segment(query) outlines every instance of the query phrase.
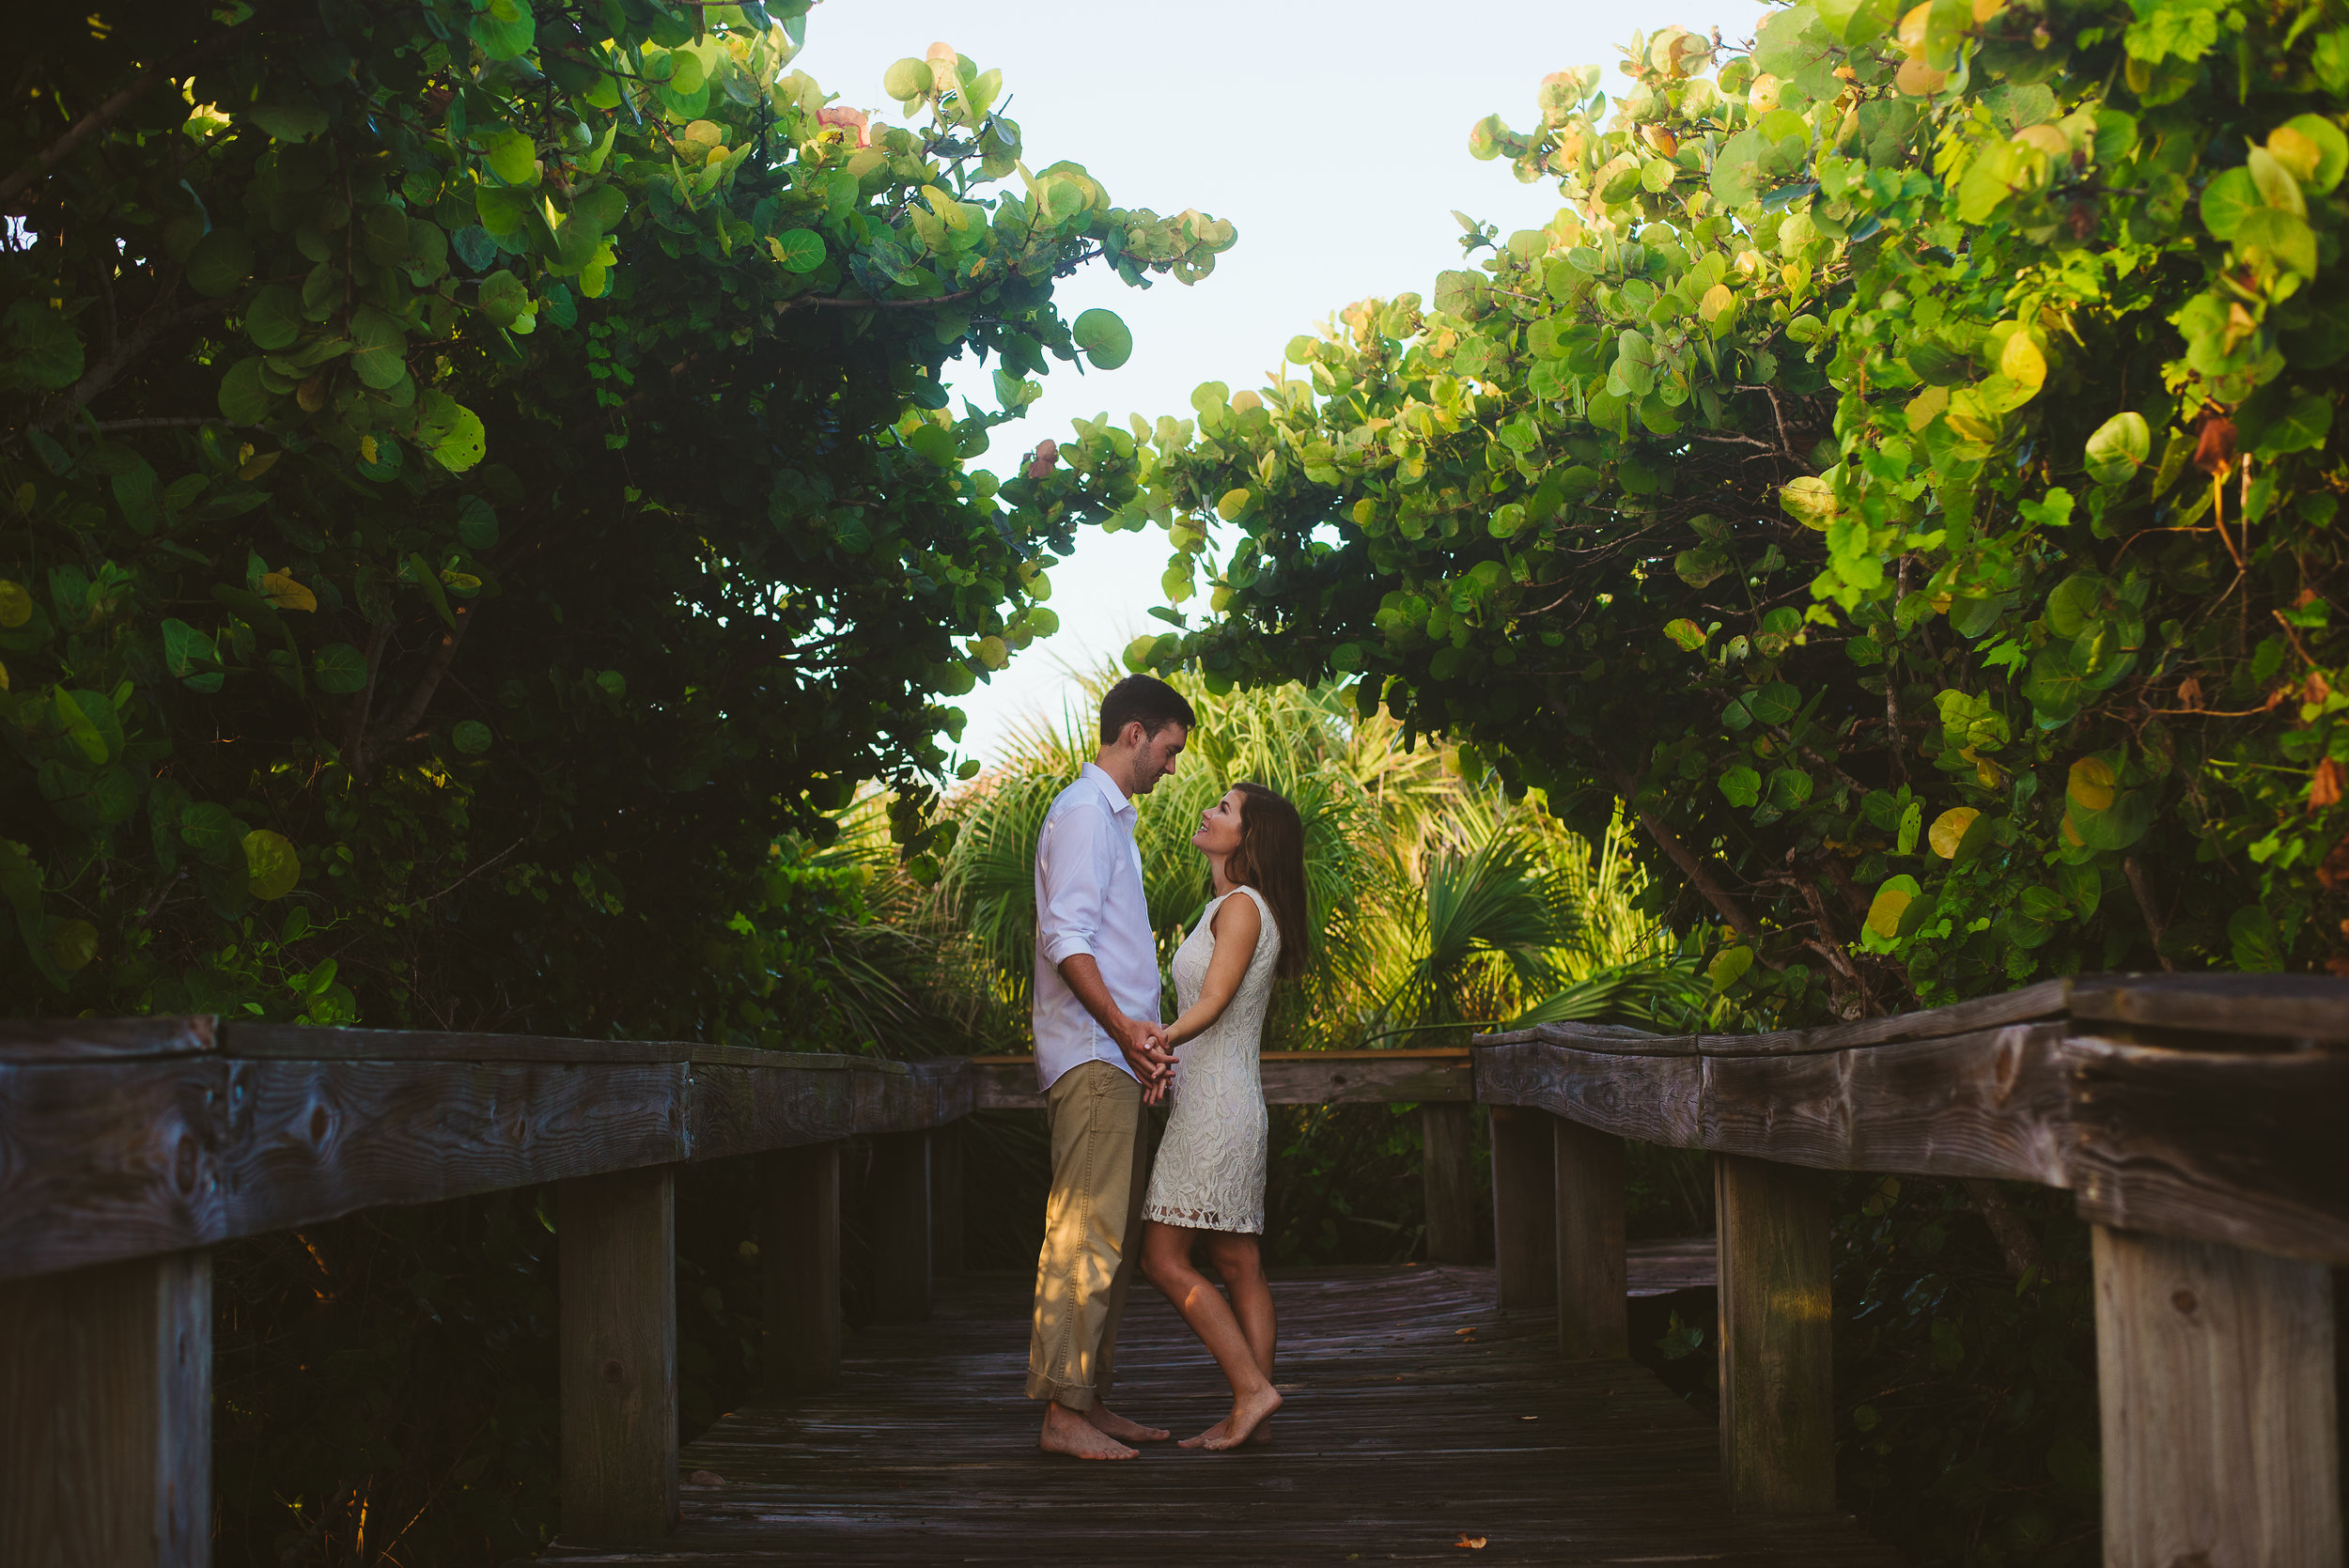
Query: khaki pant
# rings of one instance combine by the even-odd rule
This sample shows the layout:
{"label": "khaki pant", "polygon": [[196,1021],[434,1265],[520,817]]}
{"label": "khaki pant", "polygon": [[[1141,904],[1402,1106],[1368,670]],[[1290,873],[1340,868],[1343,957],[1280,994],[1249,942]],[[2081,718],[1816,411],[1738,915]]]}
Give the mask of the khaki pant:
{"label": "khaki pant", "polygon": [[1043,1244],[1039,1256],[1027,1395],[1082,1412],[1106,1397],[1112,1379],[1115,1335],[1140,1250],[1147,1151],[1141,1086],[1131,1076],[1106,1063],[1093,1060],[1074,1067],[1055,1080],[1046,1095],[1053,1172]]}

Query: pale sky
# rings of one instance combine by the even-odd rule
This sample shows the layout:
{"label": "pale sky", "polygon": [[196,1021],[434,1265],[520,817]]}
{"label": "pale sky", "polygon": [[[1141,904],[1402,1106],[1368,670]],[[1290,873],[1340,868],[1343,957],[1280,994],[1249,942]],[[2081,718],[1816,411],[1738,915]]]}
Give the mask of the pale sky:
{"label": "pale sky", "polygon": [[[1134,332],[1135,353],[1118,372],[1082,374],[1056,361],[1026,419],[1000,427],[982,466],[1008,475],[1017,458],[1046,437],[1067,440],[1073,417],[1190,415],[1190,393],[1203,381],[1261,387],[1290,339],[1362,296],[1431,291],[1436,272],[1461,265],[1455,208],[1508,231],[1544,225],[1560,203],[1553,184],[1518,185],[1503,160],[1480,164],[1465,149],[1472,123],[1495,111],[1519,131],[1535,124],[1534,88],[1548,71],[1602,62],[1610,97],[1628,81],[1613,69],[1634,28],[1719,26],[1725,42],[1750,39],[1766,8],[1750,0],[1639,0],[1622,5],[1490,0],[1460,10],[1365,0],[1187,0],[1181,7],[1018,0],[985,7],[907,0],[878,6],[826,0],[807,16],[806,47],[795,62],[843,102],[898,117],[879,81],[890,63],[944,40],[983,70],[999,67],[1031,170],[1065,158],[1081,163],[1119,206],[1174,213],[1191,207],[1237,225],[1239,240],[1206,281],[1189,288],[1161,276],[1145,293],[1096,268],[1060,286],[1063,317],[1097,304],[1115,310]],[[1060,629],[957,703],[970,718],[960,751],[987,762],[1022,719],[1060,712],[1069,665],[1091,666],[1162,623],[1147,617],[1171,551],[1155,527],[1139,534],[1083,530],[1076,555],[1051,573]],[[965,359],[957,392],[994,408],[986,371]]]}

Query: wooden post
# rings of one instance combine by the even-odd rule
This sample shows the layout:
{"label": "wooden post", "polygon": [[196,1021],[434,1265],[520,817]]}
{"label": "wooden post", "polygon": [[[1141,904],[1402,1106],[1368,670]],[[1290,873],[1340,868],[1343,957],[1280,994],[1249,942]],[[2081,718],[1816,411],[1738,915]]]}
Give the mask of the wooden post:
{"label": "wooden post", "polygon": [[1475,1215],[1477,1194],[1472,1147],[1471,1106],[1467,1101],[1430,1101],[1422,1103],[1423,1166],[1425,1203],[1425,1247],[1429,1262],[1470,1263],[1478,1253]]}
{"label": "wooden post", "polygon": [[874,1321],[880,1323],[922,1322],[931,1312],[930,1138],[926,1130],[879,1134],[874,1137],[870,1186],[873,1224]]}
{"label": "wooden post", "polygon": [[766,1389],[772,1392],[813,1391],[830,1388],[838,1376],[842,1347],[840,1202],[840,1143],[833,1141],[771,1152],[761,1158],[760,1173],[763,1202],[761,1242],[765,1330],[762,1357]]}
{"label": "wooden post", "polygon": [[940,1276],[957,1275],[965,1270],[963,1159],[964,1124],[958,1120],[936,1128],[931,1137],[930,1164],[931,1247],[933,1274]]}
{"label": "wooden post", "polygon": [[1561,1350],[1566,1357],[1628,1358],[1625,1216],[1625,1158],[1623,1140],[1564,1118],[1554,1118],[1557,1286]]}
{"label": "wooden post", "polygon": [[211,1561],[211,1277],[209,1252],[185,1251],[0,1283],[0,1562],[58,1568],[201,1568]]}
{"label": "wooden post", "polygon": [[1525,1108],[1496,1105],[1490,1108],[1496,1267],[1500,1304],[1504,1309],[1534,1309],[1555,1306],[1558,1287],[1552,1120],[1547,1112]]}
{"label": "wooden post", "polygon": [[568,1179],[558,1189],[562,1533],[571,1545],[656,1539],[677,1520],[677,1406],[676,1367],[674,1173],[666,1166]]}
{"label": "wooden post", "polygon": [[2263,1568],[2341,1568],[2342,1545],[2330,1271],[2326,1267],[2234,1248],[2096,1226],[2092,1234],[2104,1500],[2104,1560],[2111,1568],[2171,1568],[2175,1563],[2255,1564]]}
{"label": "wooden post", "polygon": [[1716,1155],[1721,1460],[1724,1483],[1733,1509],[1767,1514],[1825,1513],[1834,1509],[1830,1219],[1825,1178],[1815,1171],[1745,1157]]}

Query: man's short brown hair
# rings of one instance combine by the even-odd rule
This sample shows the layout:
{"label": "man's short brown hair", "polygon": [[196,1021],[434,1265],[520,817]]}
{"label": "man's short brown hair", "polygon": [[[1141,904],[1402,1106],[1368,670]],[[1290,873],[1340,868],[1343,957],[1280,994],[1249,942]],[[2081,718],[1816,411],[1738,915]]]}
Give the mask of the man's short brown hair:
{"label": "man's short brown hair", "polygon": [[1153,737],[1169,723],[1180,724],[1187,731],[1196,726],[1194,708],[1178,691],[1162,680],[1144,675],[1132,675],[1121,680],[1105,694],[1100,708],[1100,729],[1102,745],[1113,744],[1128,722],[1141,722],[1146,737]]}

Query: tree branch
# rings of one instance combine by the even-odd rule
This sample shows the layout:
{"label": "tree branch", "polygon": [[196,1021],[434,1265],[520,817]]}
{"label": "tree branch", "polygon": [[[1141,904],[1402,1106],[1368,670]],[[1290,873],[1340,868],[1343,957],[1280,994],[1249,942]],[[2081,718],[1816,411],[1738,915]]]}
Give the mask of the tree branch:
{"label": "tree branch", "polygon": [[189,48],[163,64],[148,70],[76,121],[67,132],[42,150],[33,162],[0,180],[0,210],[11,215],[23,215],[33,204],[28,193],[46,179],[54,168],[161,83],[174,81],[252,26],[257,17]]}
{"label": "tree branch", "polygon": [[438,688],[446,675],[457,650],[474,619],[473,606],[454,606],[455,627],[443,632],[418,683],[401,708],[387,722],[371,732],[366,742],[367,758],[363,759],[372,766],[373,754],[391,742],[412,734],[423,718]]}
{"label": "tree branch", "polygon": [[[94,366],[31,428],[47,433],[55,429],[108,389],[120,375],[167,331],[209,315],[219,315],[226,308],[226,301],[204,299],[175,310],[166,310],[160,299],[129,335],[121,340],[114,351]],[[163,296],[166,301],[176,289],[176,278]]]}
{"label": "tree branch", "polygon": [[1762,934],[1758,924],[1740,901],[1719,881],[1706,860],[1687,844],[1656,813],[1637,803],[1639,778],[1602,752],[1598,756],[1605,777],[1651,838],[1679,868],[1689,882],[1735,931],[1759,946]]}

